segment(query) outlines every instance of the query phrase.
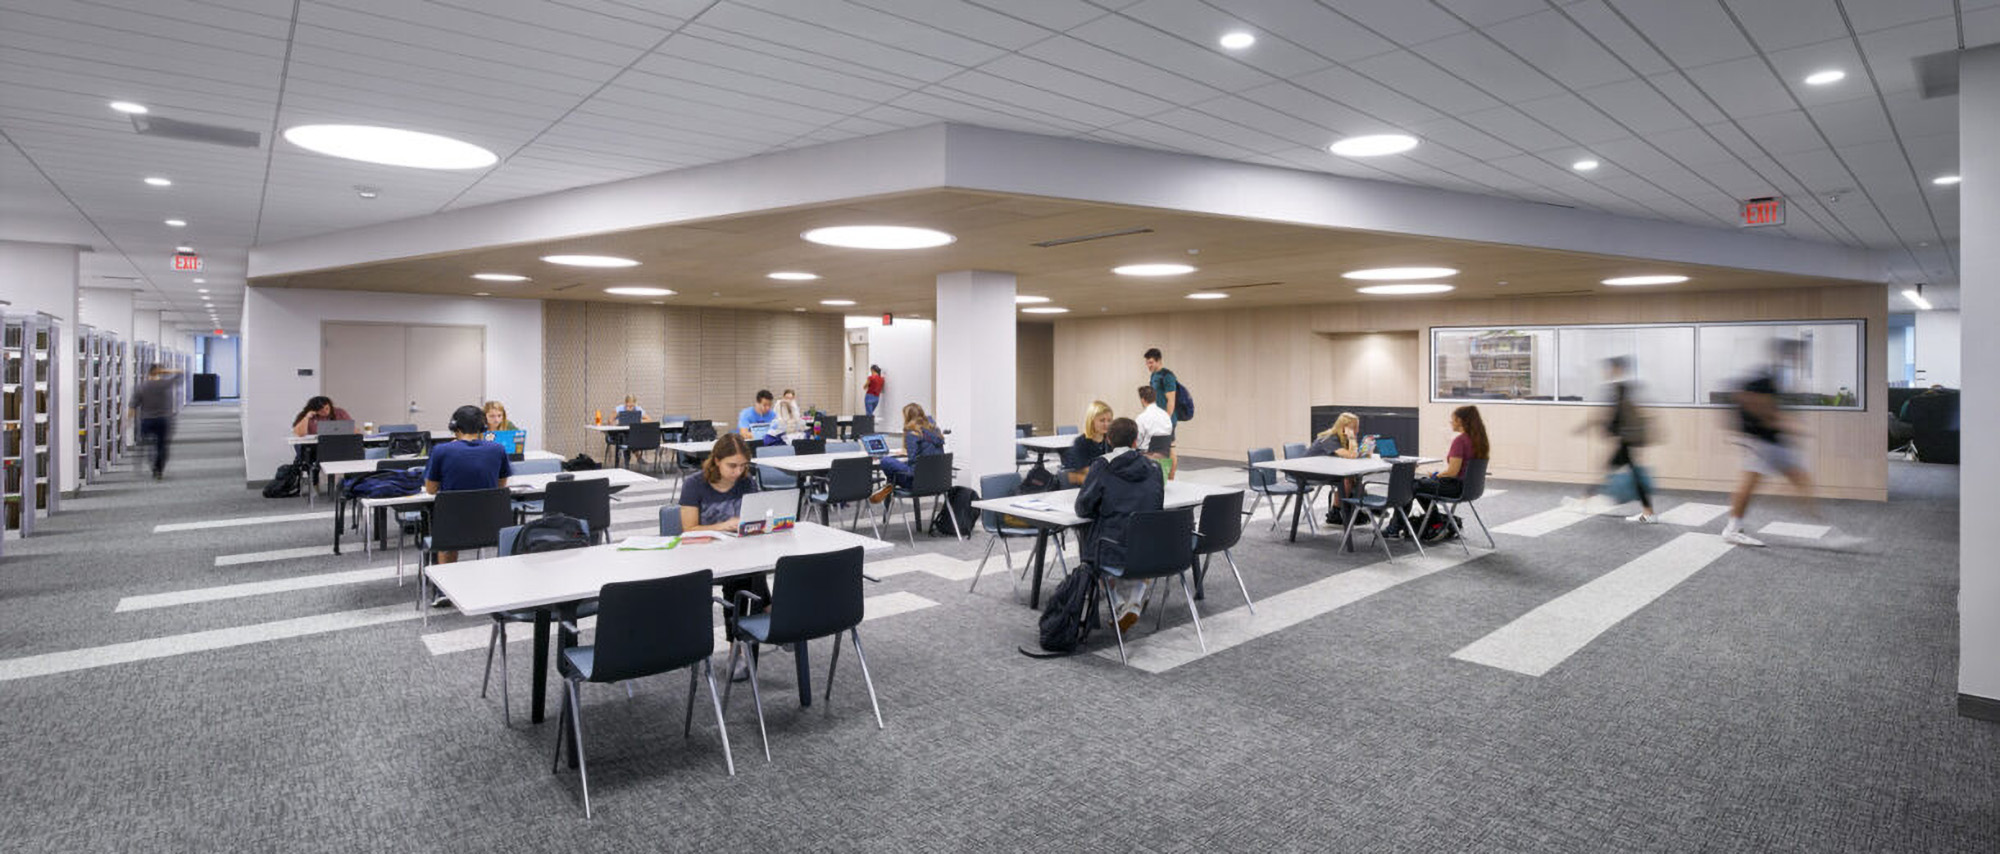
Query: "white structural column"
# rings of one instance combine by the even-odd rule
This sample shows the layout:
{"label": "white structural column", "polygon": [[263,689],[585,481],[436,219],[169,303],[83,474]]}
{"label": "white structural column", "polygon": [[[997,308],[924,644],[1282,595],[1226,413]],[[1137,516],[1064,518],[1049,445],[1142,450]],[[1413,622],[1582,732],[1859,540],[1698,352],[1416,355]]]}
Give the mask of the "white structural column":
{"label": "white structural column", "polygon": [[1013,471],[1016,394],[1016,363],[1015,314],[1016,276],[1008,272],[954,271],[936,276],[936,354],[935,365],[936,419],[952,433],[947,442],[958,468],[958,484],[976,488],[979,476]]}
{"label": "white structural column", "polygon": [[[2000,528],[2000,503],[1992,502],[1988,487],[2000,474],[2000,449],[1981,439],[1976,426],[2000,422],[2000,371],[1968,370],[1962,373],[1961,422],[1970,428],[1961,444],[1960,640],[1959,707],[1962,714],[2000,721],[2000,560],[1996,560],[1988,534]],[[1973,330],[2000,323],[2000,242],[1984,239],[2000,231],[2000,45],[1962,53],[1960,63],[1960,234],[1970,239],[1962,239],[1961,324]],[[1963,335],[1960,364],[1966,367],[2000,365],[2000,335]]]}

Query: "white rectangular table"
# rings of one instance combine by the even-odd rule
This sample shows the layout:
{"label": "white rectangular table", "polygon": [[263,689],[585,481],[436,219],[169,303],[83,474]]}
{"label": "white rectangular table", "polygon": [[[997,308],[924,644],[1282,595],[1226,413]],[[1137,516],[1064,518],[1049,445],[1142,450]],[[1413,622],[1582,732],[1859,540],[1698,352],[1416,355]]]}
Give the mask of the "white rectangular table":
{"label": "white rectangular table", "polygon": [[[516,498],[525,498],[545,492],[548,484],[566,474],[577,480],[607,480],[614,491],[634,484],[656,482],[656,478],[637,472],[615,468],[570,472],[518,475],[509,479],[509,488]],[[378,512],[384,514],[401,509],[424,507],[434,503],[436,496],[420,491],[412,495],[361,499],[359,511],[365,526],[363,531],[364,541],[372,544],[374,519]],[[399,549],[397,556],[399,578],[402,558]]]}
{"label": "white rectangular table", "polygon": [[[802,521],[789,531],[703,543],[688,543],[665,551],[619,551],[616,544],[460,562],[429,567],[428,579],[465,615],[532,609],[536,611],[532,721],[543,721],[550,625],[555,607],[596,597],[604,584],[665,577],[709,570],[719,579],[772,572],[781,557],[836,551],[860,545],[869,554],[891,550],[890,542]],[[795,653],[801,669],[800,686],[802,704],[810,705],[810,689],[805,672],[805,647],[801,643]],[[574,645],[575,638],[565,630],[560,645]]]}
{"label": "white rectangular table", "polygon": [[1017,445],[1028,448],[1036,453],[1036,463],[1040,464],[1047,454],[1065,451],[1071,447],[1077,437],[1074,433],[1053,435],[1021,437],[1014,439]]}
{"label": "white rectangular table", "polygon": [[[1406,456],[1388,459],[1372,457],[1350,459],[1336,456],[1312,456],[1255,463],[1253,467],[1282,472],[1301,482],[1302,486],[1308,487],[1315,481],[1331,484],[1347,477],[1362,476],[1391,471],[1391,462],[1411,462],[1421,466],[1439,463],[1437,458]],[[1295,542],[1307,490],[1303,489],[1294,502],[1289,541]]]}
{"label": "white rectangular table", "polygon": [[[326,479],[323,484],[330,485],[347,476],[370,473],[378,470],[381,463],[395,461],[405,461],[412,467],[427,465],[428,456],[413,457],[348,460],[319,464],[320,475]],[[334,553],[339,555],[341,534],[345,524],[345,506],[336,494],[336,511],[334,521]],[[557,454],[541,450],[533,450],[523,453],[524,460],[561,460]]]}
{"label": "white rectangular table", "polygon": [[[1067,489],[1049,492],[981,499],[971,505],[976,509],[1004,513],[1034,524],[1038,532],[1029,570],[1034,579],[1031,586],[1030,608],[1037,608],[1049,534],[1056,530],[1080,526],[1091,520],[1074,513],[1074,507],[1081,489]],[[1220,486],[1188,482],[1167,481],[1163,498],[1163,509],[1198,507],[1208,496],[1242,491],[1240,487]],[[1053,509],[1031,509],[1017,504],[1037,499],[1051,505]]]}
{"label": "white rectangular table", "polygon": [[[317,433],[305,436],[287,436],[286,441],[292,445],[317,445],[319,438]],[[448,430],[435,430],[427,432],[432,442],[438,442],[451,440],[455,434]],[[364,434],[363,439],[364,443],[378,443],[388,441],[390,434],[383,433]]]}

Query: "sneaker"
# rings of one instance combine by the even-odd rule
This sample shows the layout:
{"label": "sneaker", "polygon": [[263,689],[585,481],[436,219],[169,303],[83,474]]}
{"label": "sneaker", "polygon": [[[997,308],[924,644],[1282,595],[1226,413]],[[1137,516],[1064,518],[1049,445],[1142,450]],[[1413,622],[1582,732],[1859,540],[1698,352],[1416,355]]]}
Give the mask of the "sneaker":
{"label": "sneaker", "polygon": [[1759,547],[1765,546],[1765,543],[1741,531],[1727,531],[1722,534],[1723,541],[1733,545]]}
{"label": "sneaker", "polygon": [[446,608],[451,607],[451,602],[446,595],[439,594],[435,596],[429,606],[433,608]]}
{"label": "sneaker", "polygon": [[886,485],[871,495],[869,499],[871,503],[879,504],[886,500],[892,495],[895,488],[893,485]]}
{"label": "sneaker", "polygon": [[1626,518],[1628,521],[1641,524],[1658,524],[1658,515],[1642,512]]}
{"label": "sneaker", "polygon": [[1140,617],[1139,609],[1127,607],[1121,609],[1117,621],[1118,631],[1122,633],[1129,632],[1136,624]]}

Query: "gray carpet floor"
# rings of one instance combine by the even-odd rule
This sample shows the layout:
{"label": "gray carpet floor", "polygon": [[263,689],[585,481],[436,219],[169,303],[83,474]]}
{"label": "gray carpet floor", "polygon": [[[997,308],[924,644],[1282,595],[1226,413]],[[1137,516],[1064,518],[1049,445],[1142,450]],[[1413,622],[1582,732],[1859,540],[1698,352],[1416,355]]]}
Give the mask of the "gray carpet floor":
{"label": "gray carpet floor", "polygon": [[[642,680],[635,699],[598,685],[585,696],[595,820],[583,820],[576,775],[548,773],[555,724],[525,723],[528,646],[514,646],[515,726],[503,726],[498,695],[479,698],[485,621],[444,613],[281,638],[223,644],[235,629],[352,613],[408,614],[412,591],[385,577],[121,612],[126,598],[391,566],[386,557],[316,555],[241,562],[217,558],[325,545],[331,533],[325,518],[158,532],[155,525],[324,511],[245,490],[235,409],[195,406],[184,416],[166,481],[116,471],[87,488],[33,538],[8,542],[0,568],[0,710],[10,735],[0,747],[6,849],[68,851],[833,850],[1848,851],[2000,851],[2000,727],[1955,716],[1957,469],[1892,462],[1892,503],[1829,502],[1828,520],[1870,541],[1847,551],[1772,536],[1772,548],[1730,550],[1538,677],[1459,660],[1451,653],[1694,529],[1590,517],[1538,537],[1497,534],[1499,549],[1156,673],[1120,666],[1115,654],[1033,661],[1015,650],[1034,643],[1035,616],[996,558],[974,594],[965,582],[987,541],[892,537],[902,567],[868,592],[932,604],[872,619],[862,628],[888,728],[876,729],[858,673],[845,663],[831,702],[798,709],[787,654],[768,653],[764,683],[774,761],[763,761],[746,695],[734,697],[728,720],[739,773],[727,775],[711,717],[697,709],[693,739],[679,735],[685,677]],[[1380,553],[1342,553],[1325,534],[1290,543],[1255,520],[1236,555],[1260,604],[1341,574],[1380,569]],[[1480,507],[1491,526],[1549,511],[1575,487],[1508,482]],[[1242,597],[1225,577],[1213,578],[1205,613],[1240,608]],[[1765,499],[1751,521],[1807,521],[1794,503]],[[435,654],[425,635],[473,631],[475,647]],[[1727,500],[1714,494],[1668,493],[1660,507]],[[1225,482],[1240,474],[1195,463],[1186,476]],[[1175,599],[1161,637],[1186,630],[1187,612]],[[633,520],[667,497],[660,493],[620,505]],[[8,675],[25,662],[53,662],[47,675]],[[147,642],[164,637],[195,651],[164,655]],[[1150,613],[1133,641],[1143,646],[1154,631]]]}

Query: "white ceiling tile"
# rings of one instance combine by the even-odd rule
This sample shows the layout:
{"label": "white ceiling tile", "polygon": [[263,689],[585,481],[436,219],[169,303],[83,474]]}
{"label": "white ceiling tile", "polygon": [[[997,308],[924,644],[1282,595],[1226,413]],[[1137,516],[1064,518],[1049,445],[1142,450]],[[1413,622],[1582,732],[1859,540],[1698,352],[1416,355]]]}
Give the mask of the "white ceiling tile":
{"label": "white ceiling tile", "polygon": [[[1852,38],[1843,37],[1769,53],[1769,57],[1779,76],[1795,97],[1809,106],[1815,104],[1873,95],[1873,82],[1866,73],[1866,68]],[[1846,73],[1847,77],[1836,83],[1816,86],[1803,82],[1807,76],[1824,70],[1838,70]]]}
{"label": "white ceiling tile", "polygon": [[1483,27],[1546,10],[1548,4],[1543,0],[1437,0],[1438,4],[1476,27]]}
{"label": "white ceiling tile", "polygon": [[1561,13],[1594,38],[1619,61],[1630,66],[1639,74],[1655,74],[1673,70],[1673,64],[1604,0],[1583,0],[1562,6]]}
{"label": "white ceiling tile", "polygon": [[[538,0],[519,2],[494,2],[490,0],[431,0],[427,5],[449,13],[439,15],[435,20],[454,25],[473,19],[496,19],[510,37],[521,30],[582,38],[586,43],[610,44],[639,49],[650,48],[684,22],[686,18],[665,14],[649,14],[647,10],[598,2],[545,2]],[[370,0],[372,6],[398,16],[404,15],[403,7],[414,5],[404,0]],[[563,43],[552,40],[544,45],[549,49],[561,49]],[[356,6],[356,0],[333,0],[344,5]]]}
{"label": "white ceiling tile", "polygon": [[1380,121],[1356,109],[1329,99],[1304,86],[1288,82],[1280,82],[1246,91],[1237,97],[1269,108],[1315,126],[1325,128],[1330,132],[1321,147],[1338,137],[1368,132],[1381,126]]}
{"label": "white ceiling tile", "polygon": [[1139,119],[1111,128],[1116,132],[1147,147],[1215,157],[1232,158],[1243,151],[1241,147],[1233,143],[1215,139],[1172,124],[1144,119]]}
{"label": "white ceiling tile", "polygon": [[1316,0],[1233,0],[1226,5],[1228,10],[1269,36],[1283,39],[1334,62],[1346,62],[1394,50],[1398,45],[1359,26]]}
{"label": "white ceiling tile", "polygon": [[1654,0],[1612,0],[1613,7],[1674,63],[1682,67],[1692,67],[1751,56],[1756,52],[1718,3],[1711,2],[1677,2],[1661,3]]}
{"label": "white ceiling tile", "polygon": [[1834,155],[1831,150],[1822,148],[1775,155],[1776,159],[1791,176],[1804,183],[1802,190],[1816,197],[1823,198],[1836,191],[1841,191],[1843,201],[1835,204],[1847,204],[1852,200],[1845,198],[1858,188],[1854,178]]}
{"label": "white ceiling tile", "polygon": [[1849,2],[1844,5],[1856,33],[1866,33],[1932,19],[1951,17],[1955,11],[1955,0],[1894,0],[1894,2],[1869,3],[1865,2]]}
{"label": "white ceiling tile", "polygon": [[851,74],[822,65],[809,64],[790,57],[683,34],[640,61],[634,69],[674,77],[697,83],[709,83],[739,75],[797,87],[803,98],[800,103],[819,106],[824,92],[875,103],[909,90],[913,82],[884,75]]}
{"label": "white ceiling tile", "polygon": [[823,32],[838,33],[883,44],[958,66],[976,65],[1004,55],[1008,49],[844,0],[816,0],[807,4],[791,0],[733,0],[737,4],[815,27]]}
{"label": "white ceiling tile", "polygon": [[1602,142],[1592,148],[1592,152],[1601,160],[1629,173],[1649,176],[1675,166],[1675,160],[1667,153],[1652,144],[1649,137],[1645,139],[1628,138]]}
{"label": "white ceiling tile", "polygon": [[[298,24],[335,29],[384,41],[416,46],[428,52],[473,57],[500,57],[534,67],[563,69],[582,76],[605,76],[640,55],[665,32],[630,26],[592,28],[624,33],[623,40],[606,40],[600,36],[579,34],[432,3],[409,3],[402,0],[339,0],[340,5],[324,2],[301,5]],[[569,20],[583,21],[587,16],[577,15]]]}
{"label": "white ceiling tile", "polygon": [[1196,80],[1225,91],[1233,92],[1268,83],[1273,79],[1270,75],[1238,62],[1212,49],[1210,44],[1194,44],[1132,19],[1113,16],[1090,22],[1073,29],[1071,35],[1138,61]]}
{"label": "white ceiling tile", "polygon": [[[1938,176],[1959,173],[1959,141],[1956,132],[1931,136],[1913,137],[1905,135],[1903,139],[1904,147],[1920,178],[1926,182]],[[1954,194],[1959,191],[1954,187],[1938,187],[1926,183],[1925,192]]]}
{"label": "white ceiling tile", "polygon": [[770,45],[772,54],[789,55],[793,52],[817,55],[918,81],[935,82],[961,70],[963,66],[888,44],[833,31],[805,22],[737,4],[720,3],[698,19],[699,31],[691,24],[688,31],[703,34],[712,29],[734,33]]}
{"label": "white ceiling tile", "polygon": [[1873,71],[1877,85],[1885,93],[1918,87],[1912,58],[1957,49],[1958,30],[1953,18],[1934,19],[1914,24],[1862,34],[1859,39]]}
{"label": "white ceiling tile", "polygon": [[1646,80],[1663,95],[1676,105],[1694,122],[1703,124],[1726,120],[1728,117],[1707,94],[1681,73],[1667,73],[1647,76]]}
{"label": "white ceiling tile", "polygon": [[573,99],[583,97],[613,75],[617,67],[556,57],[536,57],[536,62],[511,61],[499,55],[475,56],[430,49],[420,43],[381,39],[359,32],[328,28],[301,22],[293,47],[293,59],[333,67],[359,67],[375,74],[407,81],[411,87],[422,88],[428,80],[485,81],[482,90],[516,86],[524,99],[533,99],[549,92]]}
{"label": "white ceiling tile", "polygon": [[1481,161],[1489,161],[1522,154],[1520,149],[1481,131],[1456,118],[1447,117],[1412,128],[1423,144],[1445,147]]}
{"label": "white ceiling tile", "polygon": [[1583,89],[1632,78],[1634,74],[1629,66],[1561,13],[1554,10],[1512,20],[1486,28],[1484,32],[1512,52],[1570,89]]}
{"label": "white ceiling tile", "polygon": [[1275,110],[1251,99],[1226,96],[1196,105],[1194,109],[1215,117],[1290,142],[1294,147],[1323,148],[1341,135],[1324,126],[1316,124],[1297,114]]}
{"label": "white ceiling tile", "polygon": [[1734,151],[1724,146],[1711,135],[1706,128],[1694,127],[1671,131],[1667,131],[1649,135],[1644,141],[1686,166],[1702,171],[1707,165],[1721,163],[1737,163],[1744,152]]}
{"label": "white ceiling tile", "polygon": [[1053,34],[1049,28],[959,0],[855,0],[863,5],[911,20],[920,20],[938,29],[1009,50],[1018,50]]}
{"label": "white ceiling tile", "polygon": [[1033,133],[1067,135],[1084,132],[1091,128],[1012,106],[999,104],[967,94],[929,89],[902,96],[892,102],[892,106],[929,114],[945,120]]}
{"label": "white ceiling tile", "polygon": [[1825,148],[1826,143],[1801,110],[1790,110],[1739,119],[1738,123],[1763,150],[1774,156]]}
{"label": "white ceiling tile", "polygon": [[1766,53],[1833,39],[1846,39],[1848,30],[1841,16],[1837,0],[1725,0],[1727,7],[1749,32],[1753,42]]}
{"label": "white ceiling tile", "polygon": [[1340,0],[1336,7],[1341,14],[1403,46],[1415,45],[1463,31],[1468,28],[1454,16],[1428,3],[1413,3],[1402,0]]}
{"label": "white ceiling tile", "polygon": [[1896,135],[1879,101],[1871,96],[1808,107],[1807,112],[1834,146],[1841,147],[1880,142],[1895,142]]}
{"label": "white ceiling tile", "polygon": [[1309,90],[1365,113],[1378,123],[1377,127],[1357,129],[1353,133],[1371,133],[1409,127],[1436,119],[1441,115],[1437,110],[1409,96],[1391,89],[1345,68],[1333,68],[1300,77],[1296,82]]}
{"label": "white ceiling tile", "polygon": [[1096,104],[979,71],[967,71],[924,90],[935,93],[944,90],[969,94],[1041,113],[1057,116],[1081,126],[1092,127],[1110,126],[1137,117]]}
{"label": "white ceiling tile", "polygon": [[1750,57],[1686,69],[1686,74],[1705,94],[1731,116],[1751,116],[1797,108],[1788,90],[1768,69],[1762,57]]}
{"label": "white ceiling tile", "polygon": [[1244,153],[1266,154],[1298,147],[1299,141],[1282,137],[1195,109],[1179,109],[1152,118],[1155,123],[1172,127],[1235,147],[1236,153],[1228,155],[1231,159],[1241,158]]}
{"label": "white ceiling tile", "polygon": [[1347,64],[1349,68],[1443,113],[1454,114],[1488,109],[1500,105],[1498,100],[1409,51],[1397,51]]}
{"label": "white ceiling tile", "polygon": [[1605,140],[1622,138],[1629,135],[1629,131],[1598,109],[1575,95],[1564,94],[1515,105],[1523,112],[1549,126],[1578,144],[1587,145]]}
{"label": "white ceiling tile", "polygon": [[1223,92],[1191,78],[1162,69],[1076,38],[1062,36],[1037,43],[1022,53],[1087,76],[1095,77],[1164,100],[1182,104],[1204,101]]}
{"label": "white ceiling tile", "polygon": [[1239,18],[1217,7],[1178,0],[1144,0],[1122,10],[1122,14],[1172,34],[1232,60],[1258,69],[1274,77],[1287,78],[1329,66],[1331,61],[1283,38],[1283,33],[1262,33],[1253,27],[1247,28],[1260,39],[1252,50],[1228,51],[1219,47],[1217,40],[1223,33],[1246,28]]}
{"label": "white ceiling tile", "polygon": [[1489,161],[1489,165],[1509,173],[1535,186],[1553,189],[1561,185],[1566,185],[1574,180],[1575,173],[1564,167],[1557,166],[1538,156],[1523,154]]}
{"label": "white ceiling tile", "polygon": [[735,93],[765,101],[797,105],[822,111],[845,114],[863,109],[908,90],[847,78],[860,88],[871,92],[867,95],[805,87],[788,81],[715,66],[710,64],[655,53],[648,56],[622,75],[621,79],[641,74],[652,75],[722,93]]}
{"label": "white ceiling tile", "polygon": [[1981,9],[1965,11],[1961,17],[1965,43],[1970,46],[1979,46],[2000,42],[2000,4]]}
{"label": "white ceiling tile", "polygon": [[1564,88],[1538,69],[1521,60],[1483,33],[1466,32],[1425,44],[1415,53],[1504,102],[1512,103],[1544,97],[1562,92]]}
{"label": "white ceiling tile", "polygon": [[1644,80],[1629,80],[1582,91],[1581,95],[1598,109],[1614,118],[1632,133],[1651,133],[1691,126],[1692,121]]}
{"label": "white ceiling tile", "polygon": [[1094,77],[1021,55],[1011,55],[981,67],[981,71],[1045,91],[1059,93],[1132,116],[1147,116],[1174,108],[1174,103]]}
{"label": "white ceiling tile", "polygon": [[1473,127],[1523,151],[1538,151],[1567,146],[1575,147],[1574,141],[1514,107],[1504,106],[1499,108],[1463,115],[1462,120]]}
{"label": "white ceiling tile", "polygon": [[1034,25],[1057,31],[1065,31],[1089,21],[1102,17],[1105,13],[1103,9],[1082,0],[973,0],[974,4]]}

